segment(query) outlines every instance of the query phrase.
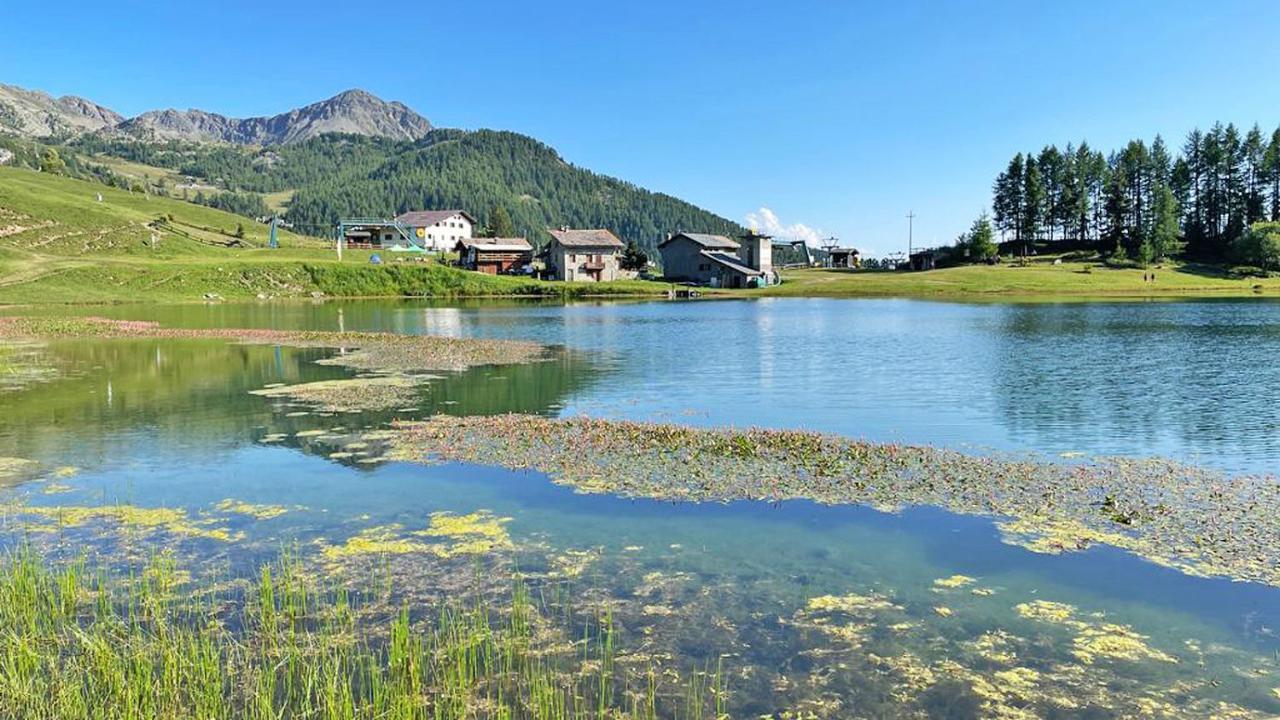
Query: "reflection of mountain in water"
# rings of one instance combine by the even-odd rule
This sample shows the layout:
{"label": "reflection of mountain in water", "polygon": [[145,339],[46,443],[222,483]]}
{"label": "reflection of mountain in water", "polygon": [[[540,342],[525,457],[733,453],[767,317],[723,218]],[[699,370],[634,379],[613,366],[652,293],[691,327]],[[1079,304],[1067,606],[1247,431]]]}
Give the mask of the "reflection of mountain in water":
{"label": "reflection of mountain in water", "polygon": [[382,424],[392,419],[433,414],[554,413],[569,396],[593,382],[597,374],[583,355],[557,352],[552,360],[526,365],[479,367],[425,384],[416,412],[286,416],[249,391],[274,383],[292,384],[349,376],[344,369],[319,365],[313,361],[329,354],[324,350],[230,344],[219,341],[82,340],[54,343],[47,349],[56,364],[70,370],[66,377],[5,395],[0,403],[0,456],[28,457],[61,464],[96,465],[146,457],[218,453],[270,432],[293,433],[338,425],[354,427]]}
{"label": "reflection of mountain in water", "polygon": [[1272,401],[1270,390],[1280,385],[1280,331],[1266,316],[1274,317],[1275,305],[1207,302],[1145,305],[1002,306],[993,339],[995,399],[1010,433],[1029,446],[1055,450],[1095,449],[1116,454],[1158,454],[1195,460],[1197,455],[1229,469],[1244,465],[1246,460],[1280,455],[1280,439],[1273,431],[1280,423],[1280,407]]}

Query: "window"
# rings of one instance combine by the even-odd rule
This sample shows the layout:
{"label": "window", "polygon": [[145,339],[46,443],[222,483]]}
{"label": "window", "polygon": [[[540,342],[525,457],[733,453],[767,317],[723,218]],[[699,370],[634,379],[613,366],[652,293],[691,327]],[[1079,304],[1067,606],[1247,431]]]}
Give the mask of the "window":
{"label": "window", "polygon": [[709,271],[711,268],[710,264],[700,264],[698,268],[700,272],[701,271]]}

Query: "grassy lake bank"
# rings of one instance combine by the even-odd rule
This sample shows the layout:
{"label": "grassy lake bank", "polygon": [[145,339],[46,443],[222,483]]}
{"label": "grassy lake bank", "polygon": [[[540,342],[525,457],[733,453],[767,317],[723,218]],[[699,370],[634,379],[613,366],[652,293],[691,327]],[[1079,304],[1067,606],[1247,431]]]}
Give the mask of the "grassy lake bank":
{"label": "grassy lake bank", "polygon": [[[1223,268],[1208,265],[1168,262],[1151,269],[1109,267],[1098,262],[1063,262],[1058,265],[1047,259],[1020,266],[1015,264],[966,266],[921,272],[865,271],[830,269],[800,269],[784,271],[782,284],[750,293],[770,297],[892,297],[992,301],[1167,299],[1210,297],[1272,297],[1280,295],[1280,278],[1231,277]],[[1144,280],[1144,276],[1153,273],[1155,281]]]}

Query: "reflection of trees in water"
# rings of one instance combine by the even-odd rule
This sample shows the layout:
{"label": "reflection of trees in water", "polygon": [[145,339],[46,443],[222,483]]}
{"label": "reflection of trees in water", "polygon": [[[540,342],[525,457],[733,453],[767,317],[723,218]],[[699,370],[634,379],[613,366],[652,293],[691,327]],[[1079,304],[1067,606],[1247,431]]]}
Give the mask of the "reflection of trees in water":
{"label": "reflection of trees in water", "polygon": [[995,398],[1011,432],[1033,447],[1139,455],[1174,454],[1184,458],[1206,453],[1204,461],[1238,470],[1242,459],[1262,459],[1280,456],[1280,441],[1271,432],[1280,422],[1280,366],[1273,361],[1280,353],[1280,330],[1254,320],[1258,314],[1275,314],[1276,306],[1209,303],[1173,303],[1156,305],[1007,306],[1000,309],[994,370]]}
{"label": "reflection of trees in water", "polygon": [[124,433],[144,433],[150,441],[194,449],[211,445],[223,446],[271,420],[269,407],[247,391],[272,382],[294,383],[342,375],[340,370],[316,365],[308,361],[323,356],[323,351],[228,344],[220,341],[83,340],[54,343],[47,350],[56,363],[69,369],[69,376],[5,396],[0,420],[0,453],[26,457],[71,452],[78,456],[108,458],[126,450],[120,444]]}
{"label": "reflection of trees in water", "polygon": [[[273,411],[272,404],[248,392],[272,383],[294,384],[349,375],[344,369],[317,365],[313,361],[330,354],[323,350],[230,344],[219,341],[85,340],[51,344],[47,351],[58,364],[73,371],[68,377],[8,394],[0,402],[0,456],[63,458],[73,456],[85,464],[122,459],[143,441],[154,451],[215,452],[246,442],[266,429],[287,433],[339,425],[355,427],[380,424],[408,413],[395,412],[289,417]],[[520,365],[475,368],[425,384],[416,415],[433,414],[554,413],[568,397],[584,388],[599,375],[584,355],[560,351],[549,361]]]}

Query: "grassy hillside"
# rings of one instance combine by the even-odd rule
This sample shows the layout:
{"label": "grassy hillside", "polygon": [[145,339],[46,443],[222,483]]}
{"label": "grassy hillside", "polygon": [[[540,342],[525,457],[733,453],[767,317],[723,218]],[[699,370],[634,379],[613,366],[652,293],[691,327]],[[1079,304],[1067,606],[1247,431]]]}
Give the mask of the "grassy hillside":
{"label": "grassy hillside", "polygon": [[[1007,265],[976,265],[924,272],[896,272],[805,269],[785,272],[783,284],[756,293],[773,296],[883,296],[991,299],[1011,298],[1110,297],[1161,297],[1280,294],[1280,278],[1237,278],[1214,266],[1166,262],[1159,267],[1146,270],[1134,268],[1111,268],[1098,263],[1065,262],[1059,265],[1046,260],[1025,266]],[[1155,282],[1143,281],[1143,275],[1155,273]]]}
{"label": "grassy hillside", "polygon": [[[461,296],[514,295],[580,296],[590,294],[652,294],[666,292],[666,284],[631,282],[596,284],[548,283],[471,273],[433,263],[399,263],[389,257],[388,265],[369,265],[369,252],[348,252],[340,264],[326,241],[280,232],[280,250],[267,249],[267,228],[246,218],[199,205],[112,188],[95,183],[21,169],[0,167],[0,303],[195,301],[210,293],[229,299],[271,297],[404,295]],[[238,227],[243,227],[244,238],[236,237]]]}

